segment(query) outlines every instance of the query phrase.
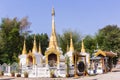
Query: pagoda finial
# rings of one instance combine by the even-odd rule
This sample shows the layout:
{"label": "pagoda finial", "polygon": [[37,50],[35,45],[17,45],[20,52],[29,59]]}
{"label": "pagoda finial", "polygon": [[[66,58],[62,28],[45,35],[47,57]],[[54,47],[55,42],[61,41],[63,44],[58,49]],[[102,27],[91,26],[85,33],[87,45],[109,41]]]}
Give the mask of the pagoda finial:
{"label": "pagoda finial", "polygon": [[24,43],[23,47],[22,54],[26,54],[27,53],[26,48],[26,42],[24,38]]}
{"label": "pagoda finial", "polygon": [[33,53],[37,52],[36,40],[36,38],[34,34],[34,39],[32,52]]}
{"label": "pagoda finial", "polygon": [[82,45],[81,52],[84,53],[85,53],[85,51],[83,39],[82,40]]}
{"label": "pagoda finial", "polygon": [[72,37],[72,33],[70,33],[70,50],[68,51],[74,51],[74,49]]}
{"label": "pagoda finial", "polygon": [[52,32],[50,37],[49,48],[55,48],[55,50],[58,46],[56,34],[55,27],[55,22],[54,18],[55,14],[54,8],[52,8]]}
{"label": "pagoda finial", "polygon": [[39,42],[39,51],[40,55],[42,52],[41,48],[41,44]]}
{"label": "pagoda finial", "polygon": [[53,7],[52,10],[52,16],[55,16],[55,11]]}

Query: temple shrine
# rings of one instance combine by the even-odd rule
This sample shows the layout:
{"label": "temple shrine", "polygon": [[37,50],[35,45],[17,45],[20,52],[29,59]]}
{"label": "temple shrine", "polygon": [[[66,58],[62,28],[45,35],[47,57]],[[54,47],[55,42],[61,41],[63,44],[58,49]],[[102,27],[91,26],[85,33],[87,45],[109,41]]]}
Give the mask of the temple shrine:
{"label": "temple shrine", "polygon": [[[42,54],[41,47],[40,43],[38,43],[37,44],[35,35],[34,36],[33,47],[31,51],[30,49],[28,53],[27,53],[26,48],[26,46],[27,48],[25,39],[24,42],[22,53],[19,57],[19,63],[22,75],[24,72],[28,72],[29,73],[29,77],[51,77],[51,73],[52,74],[56,77],[66,77],[66,74],[69,74],[69,76],[74,76],[88,73],[93,75],[94,71],[92,67],[94,67],[94,63],[97,62],[97,70],[96,68],[97,73],[102,73],[106,71],[107,71],[107,66],[106,68],[105,64],[108,58],[110,61],[112,56],[113,58],[115,55],[115,54],[111,52],[104,52],[100,50],[97,50],[99,51],[95,53],[94,57],[90,58],[90,54],[88,53],[86,53],[84,46],[84,41],[82,40],[81,48],[81,52],[77,53],[75,52],[73,43],[72,38],[72,34],[70,34],[70,45],[69,50],[67,45],[67,51],[64,56],[63,53],[60,47],[59,47],[56,35],[55,22],[55,11],[53,7],[52,10],[52,30],[50,38],[49,45],[44,54],[43,56]],[[66,65],[66,57],[69,58],[69,65]],[[39,49],[37,49],[36,45],[39,44]],[[69,66],[69,71],[65,71],[68,69]],[[109,68],[111,68],[110,66]]]}

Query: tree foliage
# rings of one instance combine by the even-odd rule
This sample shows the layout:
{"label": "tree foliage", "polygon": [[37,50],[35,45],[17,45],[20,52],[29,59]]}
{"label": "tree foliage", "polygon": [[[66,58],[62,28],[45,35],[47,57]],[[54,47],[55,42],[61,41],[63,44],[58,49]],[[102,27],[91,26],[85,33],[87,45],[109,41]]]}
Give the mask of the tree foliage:
{"label": "tree foliage", "polygon": [[89,54],[93,55],[91,54],[95,52],[93,51],[97,49],[96,45],[97,46],[96,40],[94,36],[87,35],[84,39],[84,45],[86,46],[84,46],[86,50],[86,52],[91,53]]}
{"label": "tree foliage", "polygon": [[108,25],[104,27],[105,28],[100,29],[97,35],[96,34],[96,39],[98,43],[100,49],[108,51],[112,51],[118,53],[119,56],[120,52],[120,27],[119,27],[116,25]]}
{"label": "tree foliage", "polygon": [[80,44],[79,43],[81,39],[81,35],[78,33],[74,31],[68,30],[66,30],[66,32],[65,30],[61,36],[59,33],[58,38],[59,45],[62,49],[63,53],[66,53],[67,49],[67,45],[71,46],[70,45],[70,34],[72,34],[73,43],[74,47],[76,50],[80,50]]}
{"label": "tree foliage", "polygon": [[17,58],[19,54],[21,51],[21,46],[22,48],[21,42],[23,38],[20,34],[20,29],[21,21],[16,18],[11,19],[7,18],[3,18],[1,23],[0,26],[0,46],[1,44],[0,49],[0,56],[1,54],[0,59],[0,63],[5,63],[3,62],[8,63],[17,62],[18,60],[18,58]]}
{"label": "tree foliage", "polygon": [[[27,27],[28,29],[30,25],[30,22],[28,22],[27,17],[26,17],[19,20],[16,18],[11,19],[7,18],[3,18],[1,23],[0,26],[0,63],[8,63],[17,62],[18,60],[18,55],[21,54],[23,46],[23,41],[25,36],[26,41],[27,53],[30,50],[32,50],[33,44],[34,36],[33,34],[29,35],[29,31],[27,31]],[[118,57],[120,54],[120,27],[119,27],[116,25],[108,25],[98,31],[98,33],[94,36],[92,36],[88,35],[84,37],[84,43],[86,51],[92,54],[97,48],[97,43],[99,47],[99,49],[106,51],[112,51],[118,53]],[[57,35],[58,39],[59,46],[60,46],[64,54],[67,50],[67,45],[71,46],[70,45],[70,34],[72,34],[72,37],[75,50],[80,51],[81,47],[81,41],[82,35],[79,33],[75,31],[69,30],[67,30],[62,33],[64,34],[59,34]],[[47,47],[48,47],[49,39],[47,34],[45,33],[46,34],[41,33],[43,34],[36,34],[37,49],[39,45],[40,42],[41,46],[42,52],[44,54]]]}
{"label": "tree foliage", "polygon": [[[36,39],[36,44],[37,42],[36,46],[37,44],[37,48],[39,48],[39,44],[40,42],[42,53],[43,55],[45,51],[48,46],[49,39],[47,34],[45,33],[40,33],[42,34],[37,34],[35,35]],[[26,41],[27,53],[30,49],[31,51],[33,47],[34,35],[34,34],[30,34],[32,35],[29,35],[26,37]]]}

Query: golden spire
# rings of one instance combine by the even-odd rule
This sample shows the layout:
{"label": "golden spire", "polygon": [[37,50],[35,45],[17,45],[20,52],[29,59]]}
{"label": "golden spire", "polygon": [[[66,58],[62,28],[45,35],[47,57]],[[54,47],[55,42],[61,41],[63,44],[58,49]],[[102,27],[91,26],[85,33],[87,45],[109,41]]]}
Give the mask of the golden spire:
{"label": "golden spire", "polygon": [[32,52],[33,53],[37,52],[36,40],[36,38],[34,34],[34,39]]}
{"label": "golden spire", "polygon": [[26,42],[24,38],[24,43],[23,47],[22,54],[26,54],[27,53],[26,48]]}
{"label": "golden spire", "polygon": [[58,46],[56,34],[55,29],[55,22],[54,18],[55,14],[54,8],[52,8],[52,32],[50,37],[49,48],[55,48],[55,50]]}
{"label": "golden spire", "polygon": [[55,11],[53,7],[52,10],[52,16],[55,16]]}
{"label": "golden spire", "polygon": [[70,33],[70,47],[69,51],[74,51],[74,49],[72,37],[72,33]]}
{"label": "golden spire", "polygon": [[42,53],[41,48],[41,44],[39,42],[39,52],[37,52],[41,54]]}
{"label": "golden spire", "polygon": [[84,43],[82,39],[82,45],[81,52],[84,53],[85,53]]}
{"label": "golden spire", "polygon": [[69,50],[69,45],[67,43],[67,53]]}

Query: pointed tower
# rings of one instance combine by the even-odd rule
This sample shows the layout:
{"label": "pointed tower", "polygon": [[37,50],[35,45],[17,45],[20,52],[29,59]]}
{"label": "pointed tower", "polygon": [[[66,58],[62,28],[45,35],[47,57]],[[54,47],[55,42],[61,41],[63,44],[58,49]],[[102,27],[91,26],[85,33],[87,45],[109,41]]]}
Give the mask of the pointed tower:
{"label": "pointed tower", "polygon": [[[88,53],[86,53],[83,40],[82,39],[81,50],[80,54],[82,55],[85,55],[86,56],[86,60],[87,66],[90,66],[90,54]],[[82,60],[84,61],[83,57]]]}
{"label": "pointed tower", "polygon": [[24,43],[23,47],[22,54],[26,54],[27,53],[26,48],[26,42],[24,38]]}
{"label": "pointed tower", "polygon": [[41,48],[41,44],[39,42],[39,49],[38,53],[41,54],[42,52]]}
{"label": "pointed tower", "polygon": [[69,50],[69,45],[67,43],[67,47],[66,52],[70,51]]}
{"label": "pointed tower", "polygon": [[56,34],[55,27],[55,19],[54,21],[55,13],[54,8],[52,8],[52,32],[50,37],[49,48],[54,48],[55,50],[58,46]]}
{"label": "pointed tower", "polygon": [[81,53],[85,53],[84,43],[82,39],[82,44]]}
{"label": "pointed tower", "polygon": [[72,33],[70,33],[70,46],[69,50],[66,54],[65,56],[68,56],[70,60],[70,63],[69,63],[71,67],[74,63],[74,56],[73,55],[74,49],[72,37]]}
{"label": "pointed tower", "polygon": [[19,66],[23,66],[24,64],[24,67],[27,63],[26,64],[27,60],[27,55],[26,46],[26,42],[24,38],[24,41],[22,53],[23,54],[19,55]]}
{"label": "pointed tower", "polygon": [[45,52],[45,58],[46,56],[45,60],[46,58],[45,62],[46,60],[46,66],[47,68],[49,64],[50,67],[49,61],[51,60],[49,59],[54,59],[55,61],[55,65],[56,63],[57,68],[59,68],[60,58],[62,57],[60,57],[62,53],[61,49],[58,47],[57,39],[56,35],[55,26],[55,19],[54,21],[55,13],[54,8],[52,8],[52,30],[50,38],[49,45]]}
{"label": "pointed tower", "polygon": [[34,34],[34,39],[33,46],[32,53],[36,53],[37,51],[36,40],[36,38]]}
{"label": "pointed tower", "polygon": [[70,47],[69,51],[72,51],[73,53],[74,49],[72,37],[72,33],[70,33]]}

